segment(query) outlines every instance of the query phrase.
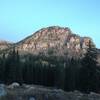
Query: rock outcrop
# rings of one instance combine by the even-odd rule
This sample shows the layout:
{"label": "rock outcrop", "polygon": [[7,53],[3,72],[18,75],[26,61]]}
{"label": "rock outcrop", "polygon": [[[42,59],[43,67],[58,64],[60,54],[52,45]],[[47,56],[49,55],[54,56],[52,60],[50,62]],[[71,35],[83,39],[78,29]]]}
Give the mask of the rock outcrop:
{"label": "rock outcrop", "polygon": [[58,52],[56,53],[62,54],[64,53],[63,50],[70,51],[74,53],[81,53],[79,52],[85,53],[88,47],[89,49],[89,46],[93,46],[94,48],[94,43],[93,43],[91,38],[87,37],[81,37],[77,35],[72,33],[70,29],[66,27],[64,28],[65,27],[51,26],[53,27],[49,27],[41,29],[40,30],[36,32],[32,35],[23,40],[18,43],[17,42],[16,49],[20,51],[28,52],[32,53],[37,54],[40,52],[48,51],[51,48],[56,50]]}
{"label": "rock outcrop", "polygon": [[1,40],[0,43],[0,50],[4,50],[12,46],[13,43],[12,43],[5,41]]}
{"label": "rock outcrop", "polygon": [[[81,37],[75,34],[73,34],[71,30],[67,27],[66,27],[53,26],[49,27],[41,29],[38,31],[32,34],[32,35],[17,43],[13,44],[12,49],[10,45],[6,42],[1,43],[0,49],[5,50],[2,48],[8,48],[8,50],[14,49],[13,48],[13,47],[20,52],[18,53],[21,54],[27,54],[25,53],[38,54],[43,53],[47,54],[48,52],[48,51],[52,50],[54,53],[54,54],[58,55],[62,55],[69,54],[72,56],[78,55],[82,55],[82,54],[86,53],[87,49],[90,47],[94,47],[94,44],[91,38],[87,37]],[[5,45],[3,45],[3,43],[7,44]]]}

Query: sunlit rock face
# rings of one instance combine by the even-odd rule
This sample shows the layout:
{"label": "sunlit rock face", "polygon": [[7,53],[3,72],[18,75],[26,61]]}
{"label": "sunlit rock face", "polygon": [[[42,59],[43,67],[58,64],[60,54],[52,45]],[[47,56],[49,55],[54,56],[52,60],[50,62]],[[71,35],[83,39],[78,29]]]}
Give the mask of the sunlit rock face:
{"label": "sunlit rock face", "polygon": [[44,51],[42,52],[46,51],[51,48],[56,50],[58,54],[58,51],[60,55],[62,53],[63,55],[63,51],[67,50],[66,51],[66,52],[69,51],[70,51],[74,53],[78,53],[82,52],[85,53],[86,51],[89,47],[89,46],[93,44],[91,39],[87,37],[81,37],[75,34],[73,34],[71,30],[67,27],[52,26],[50,27],[49,27],[41,29],[38,31],[34,33],[32,33],[34,34],[30,36],[18,43],[17,44],[16,49],[18,49],[20,51],[24,51],[32,53],[36,53],[37,54],[42,51]]}
{"label": "sunlit rock face", "polygon": [[90,47],[94,47],[94,44],[91,38],[87,37],[80,37],[80,36],[75,34],[67,27],[52,26],[50,27],[43,28],[29,36],[21,41],[17,43],[12,44],[8,42],[4,41],[0,42],[0,50],[8,49],[5,51],[8,51],[14,48],[15,48],[15,50],[19,51],[19,55],[20,53],[21,55],[29,53],[34,54],[39,54],[41,53],[48,54],[48,51],[53,51],[53,53],[54,55],[63,56],[66,54],[69,56],[76,56],[80,55],[79,56],[87,52],[87,49]]}
{"label": "sunlit rock face", "polygon": [[40,30],[35,33],[30,37],[24,40],[22,44],[22,41],[19,46],[19,49],[22,49],[26,51],[29,50],[33,51],[38,50],[43,50],[47,49],[51,47],[59,46],[63,46],[65,41],[65,40],[70,32],[69,33],[69,29],[65,28],[55,27],[47,27],[49,28],[45,28]]}

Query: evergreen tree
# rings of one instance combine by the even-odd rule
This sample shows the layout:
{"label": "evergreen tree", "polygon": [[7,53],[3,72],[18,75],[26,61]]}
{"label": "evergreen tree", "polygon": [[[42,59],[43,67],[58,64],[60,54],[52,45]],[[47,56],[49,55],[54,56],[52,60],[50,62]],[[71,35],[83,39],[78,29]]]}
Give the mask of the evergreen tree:
{"label": "evergreen tree", "polygon": [[95,49],[91,48],[90,47],[87,51],[86,55],[85,56],[82,61],[83,68],[82,66],[81,71],[81,76],[80,74],[81,85],[81,89],[84,91],[88,91],[86,92],[93,91],[97,91],[98,87],[98,80],[99,82],[98,77],[100,76],[97,76],[97,65],[96,67],[97,61],[96,62],[97,56],[97,52],[96,54]]}

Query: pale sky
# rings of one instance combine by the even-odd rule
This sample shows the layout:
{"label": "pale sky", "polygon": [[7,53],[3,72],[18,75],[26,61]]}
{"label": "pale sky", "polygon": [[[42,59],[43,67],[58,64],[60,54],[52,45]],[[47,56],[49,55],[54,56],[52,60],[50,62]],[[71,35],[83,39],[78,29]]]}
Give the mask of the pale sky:
{"label": "pale sky", "polygon": [[42,28],[50,26],[55,26],[68,27],[75,33],[80,35],[81,36],[90,36],[93,40],[98,48],[100,48],[99,34],[100,30],[100,0],[0,0],[0,39],[5,40],[16,42],[30,35],[36,31]]}

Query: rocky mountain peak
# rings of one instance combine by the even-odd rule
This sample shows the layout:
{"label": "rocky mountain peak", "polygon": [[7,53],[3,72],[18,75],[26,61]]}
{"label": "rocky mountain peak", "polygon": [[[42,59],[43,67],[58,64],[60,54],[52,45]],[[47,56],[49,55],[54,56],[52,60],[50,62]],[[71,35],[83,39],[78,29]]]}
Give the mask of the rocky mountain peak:
{"label": "rocky mountain peak", "polygon": [[21,41],[12,45],[11,43],[5,41],[1,41],[0,44],[0,49],[2,50],[6,49],[5,52],[6,52],[8,48],[8,51],[14,48],[13,47],[15,47],[15,49],[19,51],[20,54],[26,53],[37,54],[42,53],[46,53],[46,54],[51,52],[55,54],[56,55],[60,55],[71,54],[71,56],[78,55],[86,53],[87,49],[90,47],[94,47],[94,44],[91,38],[87,37],[80,37],[80,36],[75,34],[67,27],[52,26],[44,28],[43,28],[34,33]]}
{"label": "rocky mountain peak", "polygon": [[32,35],[23,40],[18,43],[17,44],[16,49],[20,50],[18,51],[23,51],[21,50],[28,52],[35,53],[39,54],[38,53],[42,51],[46,51],[52,48],[56,50],[56,51],[62,53],[63,55],[63,50],[65,50],[71,52],[78,53],[83,52],[85,53],[88,47],[89,49],[89,46],[94,46],[94,43],[93,43],[91,38],[87,37],[81,37],[75,34],[73,34],[71,30],[67,27],[51,26],[52,27],[43,28],[36,32]]}

